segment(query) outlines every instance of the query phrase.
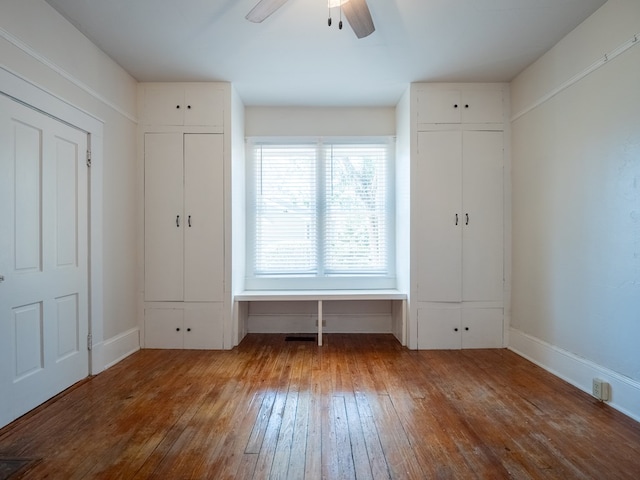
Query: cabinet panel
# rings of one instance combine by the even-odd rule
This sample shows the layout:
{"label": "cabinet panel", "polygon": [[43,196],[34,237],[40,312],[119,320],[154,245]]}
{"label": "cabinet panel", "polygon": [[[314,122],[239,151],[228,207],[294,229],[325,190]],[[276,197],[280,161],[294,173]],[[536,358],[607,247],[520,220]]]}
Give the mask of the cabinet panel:
{"label": "cabinet panel", "polygon": [[461,105],[462,123],[503,123],[503,104],[502,91],[498,90],[469,90],[462,93]]}
{"label": "cabinet panel", "polygon": [[224,123],[224,101],[225,95],[224,90],[214,84],[208,83],[191,83],[187,84],[165,83],[144,84],[144,98],[142,118],[145,125],[188,126],[204,126],[215,127],[217,131],[221,131]]}
{"label": "cabinet panel", "polygon": [[503,309],[499,308],[462,308],[461,331],[462,348],[503,348]]}
{"label": "cabinet panel", "polygon": [[418,301],[450,301],[455,302],[461,300],[461,217],[461,207],[462,145],[460,139],[460,132],[419,132],[418,137],[418,175],[421,194],[415,196],[418,222]]}
{"label": "cabinet panel", "polygon": [[222,91],[208,84],[192,84],[185,88],[184,99],[184,125],[191,126],[223,126],[223,117],[224,109],[223,102],[224,96]]}
{"label": "cabinet panel", "polygon": [[221,301],[223,296],[224,248],[224,231],[222,227],[224,223],[223,190],[222,186],[223,172],[223,136],[218,134],[188,134],[184,136],[185,202],[185,250],[184,301]]}
{"label": "cabinet panel", "polygon": [[183,86],[171,84],[166,84],[160,85],[154,84],[144,86],[143,123],[149,125],[171,125],[178,126],[183,124],[184,120],[184,108],[185,94]]}
{"label": "cabinet panel", "polygon": [[461,349],[461,334],[460,330],[461,320],[461,310],[459,306],[445,306],[441,307],[435,307],[423,308],[418,310],[418,349]]}
{"label": "cabinet panel", "polygon": [[418,349],[444,349],[503,348],[503,308],[465,308],[462,303],[457,305],[435,305],[418,309]]}
{"label": "cabinet panel", "polygon": [[189,349],[223,349],[223,308],[222,303],[218,302],[203,304],[185,304],[184,319],[184,348]]}
{"label": "cabinet panel", "polygon": [[172,301],[183,300],[183,231],[180,224],[183,220],[183,151],[182,134],[173,133],[145,134],[145,251],[145,301],[159,300]]}
{"label": "cabinet panel", "polygon": [[462,301],[502,301],[503,295],[503,138],[502,132],[480,131],[463,131],[463,170],[462,185],[463,209],[461,213],[463,218],[462,265]]}
{"label": "cabinet panel", "polygon": [[460,108],[461,98],[461,92],[458,90],[427,89],[418,93],[418,111],[417,113],[418,123],[423,124],[448,123],[453,124],[461,122],[461,116],[462,108]]}
{"label": "cabinet panel", "polygon": [[430,124],[485,124],[489,123],[500,124],[504,122],[502,90],[498,88],[473,89],[473,87],[451,88],[431,87],[417,92],[417,123],[421,125]]}
{"label": "cabinet panel", "polygon": [[180,308],[149,308],[145,310],[145,348],[183,349],[183,333],[182,329],[183,323],[183,310]]}

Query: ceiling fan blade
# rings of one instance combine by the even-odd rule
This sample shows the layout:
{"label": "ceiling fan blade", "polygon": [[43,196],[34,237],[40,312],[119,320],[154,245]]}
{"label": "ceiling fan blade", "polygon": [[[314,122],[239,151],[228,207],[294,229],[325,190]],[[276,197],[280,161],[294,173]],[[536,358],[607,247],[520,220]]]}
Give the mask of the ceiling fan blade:
{"label": "ceiling fan blade", "polygon": [[280,8],[280,7],[289,0],[260,0],[246,16],[245,18],[250,21],[256,23],[260,23]]}
{"label": "ceiling fan blade", "polygon": [[375,29],[369,9],[366,0],[350,0],[342,5],[342,10],[358,38],[363,38],[369,35],[375,31]]}

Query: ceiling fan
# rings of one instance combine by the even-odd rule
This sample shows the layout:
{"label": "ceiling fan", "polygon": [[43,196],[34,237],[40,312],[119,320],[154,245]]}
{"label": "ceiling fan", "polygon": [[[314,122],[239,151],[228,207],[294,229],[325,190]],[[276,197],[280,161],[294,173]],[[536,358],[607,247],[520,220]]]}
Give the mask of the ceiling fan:
{"label": "ceiling fan", "polygon": [[[373,33],[375,29],[369,9],[366,0],[337,0],[335,4],[339,5],[347,20],[358,38],[363,38]],[[246,19],[255,23],[260,23],[272,14],[289,0],[259,0],[252,10],[246,15]],[[329,18],[329,25],[331,25],[331,18]],[[340,28],[342,28],[342,22],[340,22]],[[330,5],[335,3],[330,1]]]}

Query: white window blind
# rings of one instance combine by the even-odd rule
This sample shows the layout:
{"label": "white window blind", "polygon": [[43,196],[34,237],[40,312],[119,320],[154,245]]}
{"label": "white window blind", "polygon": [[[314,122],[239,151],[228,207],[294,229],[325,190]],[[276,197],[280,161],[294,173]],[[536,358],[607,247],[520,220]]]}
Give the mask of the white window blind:
{"label": "white window blind", "polygon": [[390,288],[395,286],[393,253],[394,249],[393,150],[388,139],[356,141],[279,142],[252,140],[248,150],[249,166],[247,230],[248,234],[247,288],[291,289],[318,288]]}

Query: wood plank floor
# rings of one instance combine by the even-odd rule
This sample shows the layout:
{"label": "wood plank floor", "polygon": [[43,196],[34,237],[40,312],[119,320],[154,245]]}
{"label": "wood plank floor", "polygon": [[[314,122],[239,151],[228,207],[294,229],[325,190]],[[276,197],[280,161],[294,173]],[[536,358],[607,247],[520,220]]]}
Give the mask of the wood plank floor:
{"label": "wood plank floor", "polygon": [[0,431],[0,458],[31,462],[10,478],[41,479],[220,479],[227,478],[354,479],[623,479],[640,478],[640,425],[507,350],[408,351],[389,335],[327,335],[323,348],[311,342],[286,342],[283,335],[250,335],[233,351],[140,351],[105,372],[78,385]]}

